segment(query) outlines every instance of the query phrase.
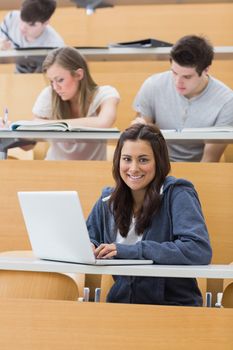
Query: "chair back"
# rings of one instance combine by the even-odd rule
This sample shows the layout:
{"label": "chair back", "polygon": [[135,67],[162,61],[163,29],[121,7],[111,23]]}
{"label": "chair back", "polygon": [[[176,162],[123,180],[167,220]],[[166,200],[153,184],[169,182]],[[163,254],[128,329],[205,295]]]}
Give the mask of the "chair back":
{"label": "chair back", "polygon": [[102,275],[101,278],[101,290],[100,301],[102,302],[106,302],[107,295],[111,288],[114,283],[114,281],[112,275]]}
{"label": "chair back", "polygon": [[[232,308],[233,306],[233,279],[224,279],[223,284],[223,291],[222,302],[222,306],[228,308]],[[230,263],[233,264],[233,262]]]}
{"label": "chair back", "polygon": [[222,299],[222,306],[226,308],[233,308],[233,282],[229,284],[228,285],[225,289],[224,288]]}
{"label": "chair back", "polygon": [[15,298],[49,299],[64,300],[78,300],[79,294],[78,286],[74,280],[69,276],[61,273],[45,272],[26,271],[0,270],[0,297]]}

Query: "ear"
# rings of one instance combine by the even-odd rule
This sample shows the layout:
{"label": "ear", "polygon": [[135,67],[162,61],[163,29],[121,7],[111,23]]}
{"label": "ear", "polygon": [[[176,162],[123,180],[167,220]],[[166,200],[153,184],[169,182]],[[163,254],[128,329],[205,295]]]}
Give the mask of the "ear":
{"label": "ear", "polygon": [[77,77],[79,81],[83,79],[84,75],[84,72],[82,68],[78,68],[76,71],[76,77]]}
{"label": "ear", "polygon": [[211,66],[209,66],[205,68],[203,72],[206,74],[208,74],[210,67]]}

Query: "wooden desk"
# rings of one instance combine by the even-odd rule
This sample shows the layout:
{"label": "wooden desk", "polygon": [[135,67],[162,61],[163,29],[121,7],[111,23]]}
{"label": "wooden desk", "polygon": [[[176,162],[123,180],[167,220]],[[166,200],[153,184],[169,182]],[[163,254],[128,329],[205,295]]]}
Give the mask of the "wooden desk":
{"label": "wooden desk", "polygon": [[[116,61],[160,61],[169,60],[170,47],[146,48],[125,48],[82,48],[76,47],[79,51],[88,61],[93,62]],[[22,49],[20,50],[10,50],[0,51],[0,64],[18,63],[21,64],[34,59],[43,61],[43,60],[52,49]],[[215,59],[222,60],[233,60],[233,46],[217,46],[214,48],[215,54]]]}
{"label": "wooden desk", "polygon": [[[45,131],[41,132],[17,131],[8,131],[0,130],[0,159],[6,159],[7,155],[7,150],[13,147],[17,147],[20,141],[32,140],[41,141],[48,141],[52,140],[61,141],[80,141],[91,142],[96,140],[105,142],[106,141],[117,141],[121,133],[113,132],[54,132],[56,131],[49,132]],[[178,141],[183,143],[194,142],[192,141],[203,143],[203,142],[216,143],[226,143],[228,144],[233,143],[233,132],[196,132],[198,131],[190,132],[162,131],[163,135],[167,142],[171,142]]]}
{"label": "wooden desk", "polygon": [[18,147],[22,144],[20,143],[23,142],[38,141],[44,141],[46,142],[51,140],[62,141],[67,140],[71,141],[84,142],[94,142],[92,141],[104,142],[113,140],[117,140],[119,137],[119,132],[53,132],[55,131],[50,132],[46,132],[10,131],[0,131],[0,159],[7,159],[7,152],[9,148]]}
{"label": "wooden desk", "polygon": [[176,350],[204,350],[208,349],[215,350],[232,350],[233,340],[232,326],[233,322],[233,309],[198,308],[190,307],[115,304],[99,303],[82,303],[66,301],[27,300],[19,299],[1,299],[0,304],[0,350],[13,350],[17,349],[30,350],[49,350],[53,349],[60,350],[68,349],[73,350],[116,350],[120,349],[135,350],[167,350],[171,349]]}
{"label": "wooden desk", "polygon": [[97,266],[72,263],[66,263],[43,260],[37,259],[31,254],[20,252],[16,252],[9,252],[0,254],[0,270],[15,270],[34,271],[49,272],[72,273],[97,274],[138,276],[159,277],[180,277],[187,278],[191,277],[200,278],[212,278],[216,279],[229,278],[233,278],[233,265],[202,265],[198,266],[172,265],[149,265],[101,266]]}

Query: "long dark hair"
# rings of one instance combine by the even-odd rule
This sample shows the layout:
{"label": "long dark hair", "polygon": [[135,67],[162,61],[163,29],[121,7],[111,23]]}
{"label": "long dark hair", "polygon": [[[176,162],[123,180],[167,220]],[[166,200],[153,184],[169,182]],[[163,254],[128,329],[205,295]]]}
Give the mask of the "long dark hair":
{"label": "long dark hair", "polygon": [[114,153],[112,173],[116,184],[109,201],[110,208],[114,216],[117,227],[123,237],[127,236],[132,218],[133,212],[133,199],[130,188],[125,183],[122,179],[119,170],[120,166],[121,152],[125,141],[130,140],[134,141],[139,140],[147,141],[151,146],[154,155],[156,167],[156,173],[154,178],[148,186],[146,192],[142,208],[137,215],[135,229],[136,234],[141,235],[145,229],[149,227],[152,217],[158,210],[160,206],[161,200],[160,190],[170,170],[170,163],[166,144],[165,140],[160,131],[154,124],[134,124],[122,133],[119,139]]}

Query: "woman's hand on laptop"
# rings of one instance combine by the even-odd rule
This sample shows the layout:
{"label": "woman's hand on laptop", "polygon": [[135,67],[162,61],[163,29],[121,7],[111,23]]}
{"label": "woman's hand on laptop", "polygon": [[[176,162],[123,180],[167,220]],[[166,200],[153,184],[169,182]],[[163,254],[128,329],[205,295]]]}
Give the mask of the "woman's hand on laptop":
{"label": "woman's hand on laptop", "polygon": [[98,259],[112,258],[117,255],[117,252],[116,245],[113,243],[109,244],[100,244],[94,251],[95,257]]}

